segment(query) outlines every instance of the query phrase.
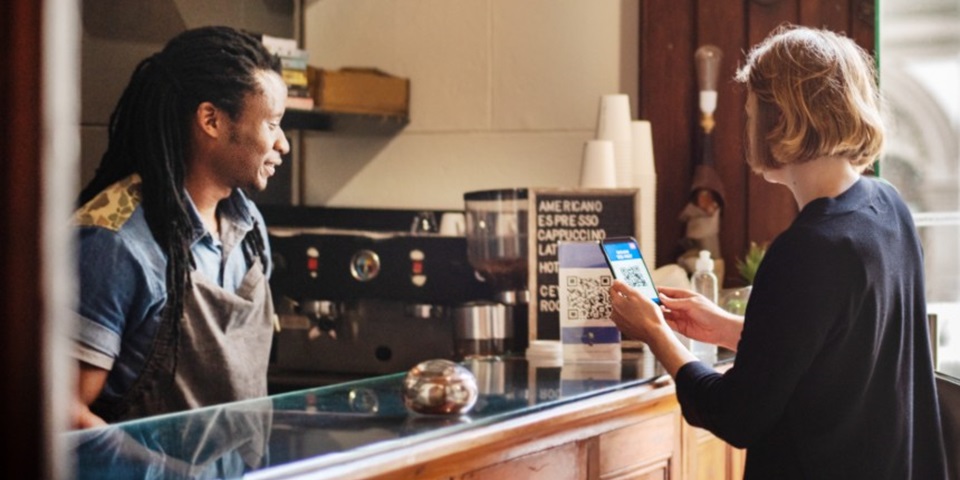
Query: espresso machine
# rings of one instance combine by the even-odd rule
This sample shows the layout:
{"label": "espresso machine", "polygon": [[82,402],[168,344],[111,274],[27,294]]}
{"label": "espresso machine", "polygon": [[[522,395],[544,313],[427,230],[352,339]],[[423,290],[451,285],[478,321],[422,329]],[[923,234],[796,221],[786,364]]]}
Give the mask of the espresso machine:
{"label": "espresso machine", "polygon": [[522,355],[527,347],[529,330],[528,323],[528,312],[530,297],[528,286],[529,265],[528,244],[528,189],[516,188],[468,192],[464,194],[467,255],[469,263],[491,288],[493,292],[492,299],[506,310],[507,340],[506,350]]}
{"label": "espresso machine", "polygon": [[413,213],[404,211],[359,211],[340,216],[369,222],[372,217],[400,217],[393,227],[371,226],[349,221],[317,226],[300,218],[284,226],[268,217],[270,242],[275,266],[270,283],[279,320],[279,329],[275,335],[268,376],[272,391],[276,392],[342,382],[346,380],[405,371],[426,359],[458,359],[455,319],[472,315],[487,308],[487,301],[494,296],[492,285],[478,276],[467,258],[467,241],[463,235],[444,235],[429,231],[412,231],[406,227]]}

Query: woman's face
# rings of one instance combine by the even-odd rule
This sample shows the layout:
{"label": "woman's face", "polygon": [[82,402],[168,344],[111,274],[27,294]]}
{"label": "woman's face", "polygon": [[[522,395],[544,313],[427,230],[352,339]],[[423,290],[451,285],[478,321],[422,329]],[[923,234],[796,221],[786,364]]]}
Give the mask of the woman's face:
{"label": "woman's face", "polygon": [[769,167],[772,154],[766,140],[766,134],[763,123],[759,100],[754,92],[748,91],[745,107],[745,115],[746,119],[745,132],[746,136],[745,147],[746,161],[753,171],[762,175],[765,180],[771,183],[781,183],[779,173],[782,169]]}
{"label": "woman's face", "polygon": [[747,163],[756,170],[757,166],[762,164],[757,156],[758,154],[758,119],[759,115],[758,110],[758,100],[755,93],[748,91],[745,107],[745,116],[746,122],[745,126],[746,134],[745,151]]}

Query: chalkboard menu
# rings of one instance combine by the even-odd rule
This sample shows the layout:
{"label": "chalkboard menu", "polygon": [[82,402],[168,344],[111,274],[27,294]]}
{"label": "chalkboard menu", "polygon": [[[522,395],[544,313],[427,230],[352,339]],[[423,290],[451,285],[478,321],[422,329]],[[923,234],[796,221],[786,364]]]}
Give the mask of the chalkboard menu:
{"label": "chalkboard menu", "polygon": [[529,316],[529,336],[531,340],[560,340],[558,269],[557,247],[559,241],[584,242],[596,241],[615,236],[636,236],[637,189],[530,189],[529,237],[530,247],[529,289],[531,293]]}

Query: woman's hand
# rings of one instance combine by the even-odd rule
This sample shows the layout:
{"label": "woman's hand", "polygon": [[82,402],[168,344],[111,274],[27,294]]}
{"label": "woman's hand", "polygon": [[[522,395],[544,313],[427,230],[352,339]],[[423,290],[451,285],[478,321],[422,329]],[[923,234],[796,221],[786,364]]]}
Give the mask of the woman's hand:
{"label": "woman's hand", "polygon": [[699,341],[723,346],[728,349],[735,350],[742,330],[742,317],[730,314],[702,295],[683,289],[660,287],[659,291],[664,310],[664,318],[670,327],[687,337]]}
{"label": "woman's hand", "polygon": [[654,335],[662,335],[664,330],[670,330],[664,319],[664,315],[660,307],[622,281],[616,280],[611,287],[610,291],[611,303],[613,308],[611,319],[618,327],[620,331],[630,338],[639,340],[645,343],[652,343]]}
{"label": "woman's hand", "polygon": [[642,341],[647,345],[668,373],[675,378],[678,370],[687,363],[698,359],[682,345],[665,320],[663,310],[651,300],[620,280],[615,280],[610,290],[611,302],[613,309],[611,318],[625,336]]}

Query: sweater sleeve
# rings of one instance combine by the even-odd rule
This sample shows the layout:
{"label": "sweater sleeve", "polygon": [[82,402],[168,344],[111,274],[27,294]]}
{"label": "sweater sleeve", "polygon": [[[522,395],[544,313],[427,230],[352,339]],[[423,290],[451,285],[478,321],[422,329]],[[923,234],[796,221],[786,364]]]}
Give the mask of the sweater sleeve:
{"label": "sweater sleeve", "polygon": [[685,365],[678,373],[676,381],[678,398],[687,421],[693,425],[707,429],[734,446],[748,447],[771,431],[783,417],[797,387],[812,380],[805,377],[821,349],[845,324],[844,320],[850,313],[855,293],[866,282],[859,263],[847,248],[823,237],[812,229],[793,229],[786,232],[772,244],[759,269],[747,308],[744,325],[734,365],[722,375],[700,362]]}

